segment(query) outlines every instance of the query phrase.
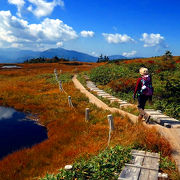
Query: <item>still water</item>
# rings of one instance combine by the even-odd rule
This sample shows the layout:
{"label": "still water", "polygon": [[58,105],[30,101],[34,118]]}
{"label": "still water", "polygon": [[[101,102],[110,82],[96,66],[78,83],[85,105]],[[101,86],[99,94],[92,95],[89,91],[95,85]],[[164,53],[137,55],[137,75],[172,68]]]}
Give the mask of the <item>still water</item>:
{"label": "still water", "polygon": [[22,68],[22,67],[14,65],[5,65],[0,68]]}
{"label": "still water", "polygon": [[45,127],[41,126],[34,121],[28,118],[26,114],[21,112],[19,112],[12,108],[8,108],[2,107],[0,105],[0,159],[13,152],[26,147],[30,147],[34,145],[35,144],[39,143],[48,138],[47,135],[47,131]]}

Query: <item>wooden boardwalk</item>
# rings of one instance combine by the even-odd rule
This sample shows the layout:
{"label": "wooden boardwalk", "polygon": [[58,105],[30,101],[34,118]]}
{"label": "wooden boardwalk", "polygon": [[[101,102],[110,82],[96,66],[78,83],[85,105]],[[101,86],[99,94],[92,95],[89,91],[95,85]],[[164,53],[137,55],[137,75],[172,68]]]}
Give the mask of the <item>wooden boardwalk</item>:
{"label": "wooden boardwalk", "polygon": [[126,164],[121,173],[119,176],[118,180],[157,180],[158,178],[159,167],[160,155],[157,153],[152,153],[143,151],[133,150],[132,153],[133,159],[131,163],[127,164]]}
{"label": "wooden boardwalk", "polygon": [[101,90],[98,88],[96,86],[93,82],[88,80],[86,85],[87,85],[88,88],[92,91],[96,92],[98,96],[100,96],[109,100],[111,101],[109,102],[115,102],[119,103],[120,107],[128,106],[129,105],[133,105],[131,104],[130,104],[127,102],[119,99],[107,93],[102,90]]}
{"label": "wooden boardwalk", "polygon": [[145,109],[145,110],[151,117],[151,118],[153,121],[154,122],[161,125],[166,127],[169,128],[179,128],[180,126],[180,121],[174,118],[169,117],[169,116],[163,114],[163,112],[162,114],[160,110],[149,109]]}
{"label": "wooden boardwalk", "polygon": [[[172,147],[173,151],[172,156],[174,159],[178,168],[179,173],[180,171],[180,140],[179,142],[180,134],[180,124],[179,126],[180,121],[174,119],[166,116],[161,113],[160,111],[151,109],[146,109],[153,119],[153,123],[146,126],[153,127],[155,127],[161,135],[167,139],[170,143]],[[124,116],[128,116],[131,120],[133,123],[137,123],[138,119],[138,117],[125,111],[120,108],[112,108],[110,107],[92,94],[82,86],[82,84],[77,80],[76,75],[73,77],[73,81],[76,88],[78,89],[89,98],[89,102],[93,103],[94,104],[100,108],[111,111],[113,113],[118,112]],[[99,92],[103,92],[105,91],[101,90],[99,88],[97,89],[101,91]],[[94,83],[94,88],[97,88]],[[90,80],[88,78],[86,82]],[[123,100],[119,100],[120,103]],[[170,126],[167,124],[168,122],[170,125]],[[145,122],[144,125],[146,125]]]}
{"label": "wooden boardwalk", "polygon": [[[152,122],[159,124],[168,128],[180,128],[180,121],[170,117],[163,114],[162,114],[160,110],[149,109],[145,109],[145,110],[151,117]],[[119,107],[122,108],[120,107],[132,106],[136,106],[133,104],[131,104],[123,100],[117,98],[109,94],[98,88],[97,87],[94,82],[90,81],[87,76],[85,76],[86,82],[87,87],[91,90],[89,91],[93,91],[97,93],[97,95],[107,99],[111,101],[109,102],[115,102],[119,103]]]}

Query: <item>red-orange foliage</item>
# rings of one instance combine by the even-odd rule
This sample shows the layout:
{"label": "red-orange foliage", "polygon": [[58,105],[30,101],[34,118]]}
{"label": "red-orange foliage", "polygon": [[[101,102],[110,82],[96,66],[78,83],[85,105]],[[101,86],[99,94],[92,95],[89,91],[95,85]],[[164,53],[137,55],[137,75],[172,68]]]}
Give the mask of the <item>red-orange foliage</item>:
{"label": "red-orange foliage", "polygon": [[132,78],[127,78],[129,79],[125,78],[119,78],[121,79],[111,81],[108,85],[110,87],[116,92],[120,91],[123,92],[127,93],[128,92],[134,90],[136,82],[136,79]]}
{"label": "red-orange foliage", "polygon": [[152,60],[147,61],[148,63],[153,64],[155,62]]}
{"label": "red-orange foliage", "polygon": [[162,152],[160,153],[164,156],[170,156],[171,152],[172,152],[171,147],[168,141],[164,138],[157,132],[155,128],[147,127],[145,127],[142,123],[134,124],[127,119],[129,118],[115,118],[115,123],[116,129],[113,136],[117,137],[116,138],[114,141],[114,143],[122,142],[120,143],[126,146],[129,145],[131,145],[143,148],[147,150],[150,150],[154,152]]}

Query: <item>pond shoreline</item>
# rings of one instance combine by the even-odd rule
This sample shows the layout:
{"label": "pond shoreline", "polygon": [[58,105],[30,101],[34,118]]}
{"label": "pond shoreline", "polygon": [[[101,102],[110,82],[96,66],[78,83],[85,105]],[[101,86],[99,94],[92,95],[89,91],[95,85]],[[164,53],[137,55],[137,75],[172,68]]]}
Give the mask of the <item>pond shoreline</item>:
{"label": "pond shoreline", "polygon": [[40,124],[36,116],[29,114],[27,114],[23,112],[17,111],[13,108],[8,107],[0,106],[0,143],[2,147],[0,150],[0,159],[2,159],[15,151],[18,151],[25,148],[30,148],[37,144],[41,143],[42,142],[47,139],[48,139],[47,131],[46,127]]}

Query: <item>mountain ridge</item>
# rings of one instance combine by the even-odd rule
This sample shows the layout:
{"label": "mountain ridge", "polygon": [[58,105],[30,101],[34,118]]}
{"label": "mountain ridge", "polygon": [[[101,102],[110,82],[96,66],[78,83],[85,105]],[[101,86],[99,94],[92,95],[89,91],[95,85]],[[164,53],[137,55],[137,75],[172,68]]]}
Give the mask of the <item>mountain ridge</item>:
{"label": "mountain ridge", "polygon": [[[80,52],[73,50],[69,50],[62,48],[52,48],[42,51],[24,50],[19,49],[15,48],[1,48],[0,51],[0,63],[21,63],[28,59],[28,60],[30,59],[42,57],[43,58],[52,58],[56,56],[60,58],[64,58],[70,60],[78,61],[83,62],[97,62],[98,58],[98,57],[93,56],[82,52]],[[116,59],[125,59],[127,58],[121,55],[111,55],[113,56],[109,56],[110,61],[111,60]]]}

